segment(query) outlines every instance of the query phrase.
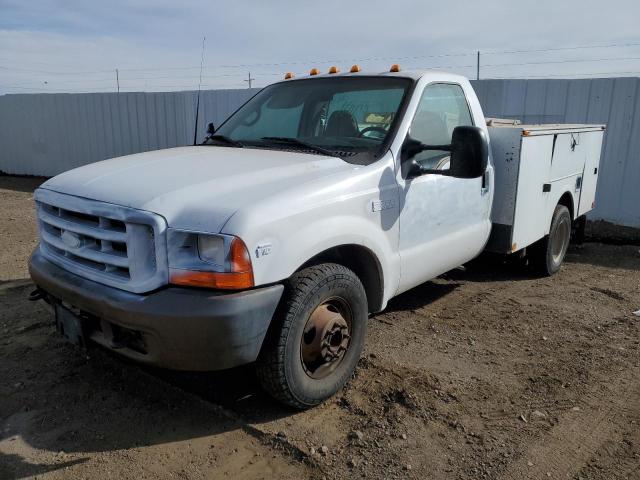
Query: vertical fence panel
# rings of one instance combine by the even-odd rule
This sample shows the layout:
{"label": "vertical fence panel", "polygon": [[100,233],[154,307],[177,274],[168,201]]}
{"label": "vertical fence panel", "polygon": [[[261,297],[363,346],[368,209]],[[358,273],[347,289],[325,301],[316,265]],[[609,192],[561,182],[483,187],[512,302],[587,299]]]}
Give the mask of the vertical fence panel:
{"label": "vertical fence panel", "polygon": [[629,130],[629,139],[628,148],[624,166],[622,173],[622,183],[616,186],[621,194],[617,208],[616,222],[634,226],[640,226],[640,195],[638,194],[640,181],[640,79],[635,79],[634,93],[633,98],[629,98],[629,103],[632,109],[633,116]]}
{"label": "vertical fence panel", "polygon": [[586,121],[589,103],[589,98],[591,94],[591,88],[593,81],[589,79],[584,80],[573,80],[569,83],[565,116],[564,121],[570,123],[578,123]]}
{"label": "vertical fence panel", "polygon": [[544,112],[546,92],[547,82],[546,80],[532,80],[527,82],[527,87],[525,101],[525,108],[523,116],[523,122],[528,123],[544,123]]}
{"label": "vertical fence panel", "polygon": [[548,81],[546,92],[544,110],[544,123],[560,123],[564,122],[567,99],[567,94],[569,82],[568,80],[557,80],[553,81]]}
{"label": "vertical fence panel", "polygon": [[501,116],[505,116],[507,118],[522,118],[525,112],[525,102],[527,90],[527,85],[525,80],[518,80],[516,81],[509,81],[504,84],[504,102],[501,111]]}
{"label": "vertical fence panel", "polygon": [[[619,222],[619,206],[621,202],[621,196],[626,194],[620,187],[624,182],[624,174],[628,160],[629,145],[633,140],[630,135],[634,113],[635,104],[634,99],[635,94],[636,80],[632,78],[628,79],[621,78],[602,85],[601,96],[595,105],[590,105],[589,118],[598,123],[606,123],[608,127],[603,153],[606,159],[601,170],[598,193],[596,199],[600,215]],[[637,158],[635,163],[637,169],[639,165]]]}

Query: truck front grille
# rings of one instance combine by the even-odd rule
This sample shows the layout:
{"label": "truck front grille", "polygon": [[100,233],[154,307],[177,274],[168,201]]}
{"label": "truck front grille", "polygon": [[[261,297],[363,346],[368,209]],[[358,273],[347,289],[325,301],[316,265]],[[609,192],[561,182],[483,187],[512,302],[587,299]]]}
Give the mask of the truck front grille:
{"label": "truck front grille", "polygon": [[89,279],[125,290],[139,293],[151,290],[165,284],[167,278],[165,239],[166,224],[162,218],[152,213],[39,189],[36,193],[36,200],[42,253],[50,260],[63,268]]}

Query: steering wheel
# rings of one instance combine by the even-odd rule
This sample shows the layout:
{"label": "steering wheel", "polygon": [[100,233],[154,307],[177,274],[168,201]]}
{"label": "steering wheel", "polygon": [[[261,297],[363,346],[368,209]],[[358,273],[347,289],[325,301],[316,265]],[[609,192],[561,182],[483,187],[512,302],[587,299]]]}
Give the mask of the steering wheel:
{"label": "steering wheel", "polygon": [[370,126],[365,128],[359,133],[358,137],[363,137],[367,132],[374,131],[380,133],[384,136],[388,135],[387,134],[387,130],[385,128],[377,126]]}

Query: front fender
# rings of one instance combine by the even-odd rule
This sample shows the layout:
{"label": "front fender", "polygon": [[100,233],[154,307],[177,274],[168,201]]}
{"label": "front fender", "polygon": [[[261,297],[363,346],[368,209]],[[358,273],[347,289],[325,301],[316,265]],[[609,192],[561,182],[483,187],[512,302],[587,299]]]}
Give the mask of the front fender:
{"label": "front fender", "polygon": [[289,277],[302,265],[315,256],[333,247],[345,245],[356,245],[366,247],[377,257],[384,279],[384,303],[397,291],[399,279],[398,229],[399,204],[398,189],[393,173],[391,156],[375,164],[355,170],[340,178],[333,178],[310,185],[302,185],[294,191],[286,191],[251,208],[238,211],[225,226],[222,232],[240,236],[250,250],[256,286],[282,281]]}
{"label": "front fender", "polygon": [[331,248],[346,245],[356,245],[366,247],[377,259],[381,268],[384,281],[383,304],[397,291],[399,275],[399,257],[387,236],[374,224],[361,218],[345,215],[315,220],[291,231],[285,236],[270,236],[261,241],[255,240],[255,249],[251,252],[256,286],[282,281],[288,278],[310,259]]}

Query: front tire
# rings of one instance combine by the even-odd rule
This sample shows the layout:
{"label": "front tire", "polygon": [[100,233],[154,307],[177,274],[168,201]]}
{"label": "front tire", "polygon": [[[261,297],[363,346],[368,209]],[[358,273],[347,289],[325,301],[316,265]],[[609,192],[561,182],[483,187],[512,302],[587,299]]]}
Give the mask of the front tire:
{"label": "front tire", "polygon": [[285,295],[271,326],[256,365],[257,378],[264,389],[278,401],[300,409],[310,408],[321,403],[342,388],[354,372],[364,345],[368,312],[366,293],[359,279],[350,269],[338,264],[327,263],[310,267],[295,273],[286,284]]}
{"label": "front tire", "polygon": [[560,269],[567,251],[570,241],[572,225],[571,215],[567,207],[563,205],[557,205],[552,218],[549,235],[542,239],[534,246],[531,257],[531,263],[538,272],[546,276],[550,276],[556,273]]}

